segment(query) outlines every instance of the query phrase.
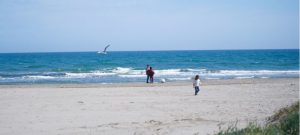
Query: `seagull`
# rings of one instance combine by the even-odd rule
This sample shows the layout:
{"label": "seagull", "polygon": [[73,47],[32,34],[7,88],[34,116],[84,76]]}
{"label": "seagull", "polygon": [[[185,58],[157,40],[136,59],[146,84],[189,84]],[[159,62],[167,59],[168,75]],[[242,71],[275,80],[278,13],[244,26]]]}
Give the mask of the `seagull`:
{"label": "seagull", "polygon": [[98,51],[97,53],[103,54],[107,54],[107,50],[106,52],[107,48],[111,45],[107,45],[102,52]]}

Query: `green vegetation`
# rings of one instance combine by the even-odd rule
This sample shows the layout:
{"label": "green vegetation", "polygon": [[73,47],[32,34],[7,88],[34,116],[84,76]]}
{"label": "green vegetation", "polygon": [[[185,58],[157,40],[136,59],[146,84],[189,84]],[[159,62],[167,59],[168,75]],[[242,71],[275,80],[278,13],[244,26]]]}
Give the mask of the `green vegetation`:
{"label": "green vegetation", "polygon": [[279,111],[272,116],[268,118],[267,123],[265,126],[260,126],[251,122],[246,128],[240,129],[237,128],[236,125],[229,128],[223,131],[221,131],[216,135],[299,135],[299,102],[298,102],[290,106],[280,109]]}

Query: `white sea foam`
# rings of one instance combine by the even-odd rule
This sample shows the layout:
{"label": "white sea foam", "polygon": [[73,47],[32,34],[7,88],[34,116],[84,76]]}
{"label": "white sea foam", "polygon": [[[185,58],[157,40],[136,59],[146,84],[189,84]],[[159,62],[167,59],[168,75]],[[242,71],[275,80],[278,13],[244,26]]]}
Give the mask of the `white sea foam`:
{"label": "white sea foam", "polygon": [[35,75],[31,76],[24,76],[21,78],[26,79],[38,80],[43,79],[55,79],[58,77],[49,76]]}
{"label": "white sea foam", "polygon": [[128,74],[133,75],[145,75],[146,73],[146,71],[144,70],[130,70],[130,72],[128,72]]}
{"label": "white sea foam", "polygon": [[204,79],[211,80],[217,80],[221,78],[219,78],[208,77]]}
{"label": "white sea foam", "polygon": [[186,69],[180,69],[180,72],[207,72],[207,70],[205,69],[194,69],[188,68]]}
{"label": "white sea foam", "polygon": [[181,74],[180,69],[169,69],[167,70],[157,70],[155,71],[155,75],[163,76],[164,75],[180,75]]}
{"label": "white sea foam", "polygon": [[105,72],[101,71],[95,71],[91,73],[88,73],[93,76],[109,76],[116,75],[116,73]]}
{"label": "white sea foam", "polygon": [[125,74],[129,73],[132,69],[133,68],[127,68],[117,67],[117,68],[112,70],[113,73],[121,74]]}
{"label": "white sea foam", "polygon": [[[97,70],[89,72],[83,73],[67,73],[59,72],[39,73],[41,74],[35,73],[34,75],[30,74],[24,75],[19,75],[15,77],[10,77],[12,76],[6,77],[0,76],[0,83],[7,82],[17,82],[22,81],[20,82],[35,81],[40,80],[45,81],[49,80],[54,81],[58,80],[61,81],[66,81],[66,82],[74,80],[79,81],[103,82],[101,81],[108,82],[119,82],[126,81],[124,82],[139,81],[143,81],[146,77],[145,70],[141,70],[139,69],[118,67],[114,69],[107,69]],[[192,69],[186,68],[188,69],[172,69],[154,70],[155,74],[155,79],[159,79],[164,78],[169,81],[182,81],[189,80],[198,74],[201,79],[233,79],[256,78],[270,78],[293,77],[299,77],[299,70],[216,70],[196,69]]]}
{"label": "white sea foam", "polygon": [[112,83],[99,83],[102,84],[114,84]]}
{"label": "white sea foam", "polygon": [[[237,78],[235,79],[252,78],[256,77],[260,78],[264,77],[268,78],[273,77],[288,76],[286,77],[293,76],[298,76],[300,71],[296,70],[279,71],[265,70],[226,70],[212,71],[204,69],[184,69],[186,70],[178,69],[167,69],[165,70],[154,70],[155,74],[154,76],[157,77],[173,78],[173,80],[187,80],[187,78],[189,78],[193,77],[198,74],[203,78],[206,79],[216,79]],[[123,68],[119,67],[111,70],[95,71],[88,73],[64,73],[66,74],[60,78],[82,78],[97,77],[112,76],[124,78],[141,78],[146,76],[146,74],[144,70],[135,70],[132,68]],[[31,78],[39,79],[50,79],[54,77],[50,76],[31,76]]]}
{"label": "white sea foam", "polygon": [[172,81],[180,81],[191,80],[191,77],[186,77],[188,78],[166,78],[167,80]]}
{"label": "white sea foam", "polygon": [[109,76],[116,75],[116,73],[110,73],[100,72],[94,71],[96,72],[88,73],[66,73],[66,76],[64,77],[73,78],[81,78],[94,77]]}
{"label": "white sea foam", "polygon": [[145,77],[145,75],[118,75],[119,77],[126,78],[136,78]]}
{"label": "white sea foam", "polygon": [[235,77],[235,79],[250,79],[255,77],[253,76],[246,76],[242,77]]}
{"label": "white sea foam", "polygon": [[256,74],[299,74],[299,71],[297,70],[289,70],[283,71],[263,70],[253,70],[255,71],[247,70],[220,70],[220,73],[223,74],[228,74],[241,75]]}
{"label": "white sea foam", "polygon": [[[131,68],[116,68],[118,69],[113,69],[112,72],[117,74],[120,75],[136,75],[138,76],[147,74],[145,70],[135,70]],[[173,75],[188,74],[187,72],[181,72],[181,69],[167,69],[165,70],[154,70],[155,74],[155,76]]]}

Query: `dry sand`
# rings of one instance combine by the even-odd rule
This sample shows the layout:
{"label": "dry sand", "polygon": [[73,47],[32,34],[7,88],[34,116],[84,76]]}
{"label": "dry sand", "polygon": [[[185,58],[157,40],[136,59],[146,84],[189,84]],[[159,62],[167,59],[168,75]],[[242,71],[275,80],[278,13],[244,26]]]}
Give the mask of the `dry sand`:
{"label": "dry sand", "polygon": [[198,96],[194,96],[194,90],[191,83],[186,83],[144,84],[140,83],[130,84],[110,84],[104,85],[96,84],[74,85],[0,85],[0,135],[82,135],[117,134],[168,134],[189,135],[198,134],[203,135],[216,133],[221,125],[222,129],[238,121],[238,127],[243,127],[249,122],[255,121],[262,124],[268,116],[270,116],[277,110],[299,100],[299,78],[282,79],[251,79],[229,80],[216,80],[204,81]]}

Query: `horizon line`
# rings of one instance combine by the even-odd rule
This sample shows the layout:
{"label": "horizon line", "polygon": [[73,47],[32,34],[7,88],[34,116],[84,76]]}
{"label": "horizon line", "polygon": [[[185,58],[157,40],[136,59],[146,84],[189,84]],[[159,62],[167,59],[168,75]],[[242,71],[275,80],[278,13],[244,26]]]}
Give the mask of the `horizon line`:
{"label": "horizon line", "polygon": [[[195,49],[187,50],[118,50],[106,51],[109,52],[151,52],[168,51],[237,51],[242,50],[240,51],[245,50],[299,50],[299,48],[279,48],[273,49],[268,48],[264,49],[197,49],[193,50]],[[29,52],[23,51],[25,52],[0,52],[0,54],[15,53],[69,53],[86,52],[99,52],[97,51],[39,51],[41,52],[37,51],[27,51]]]}

